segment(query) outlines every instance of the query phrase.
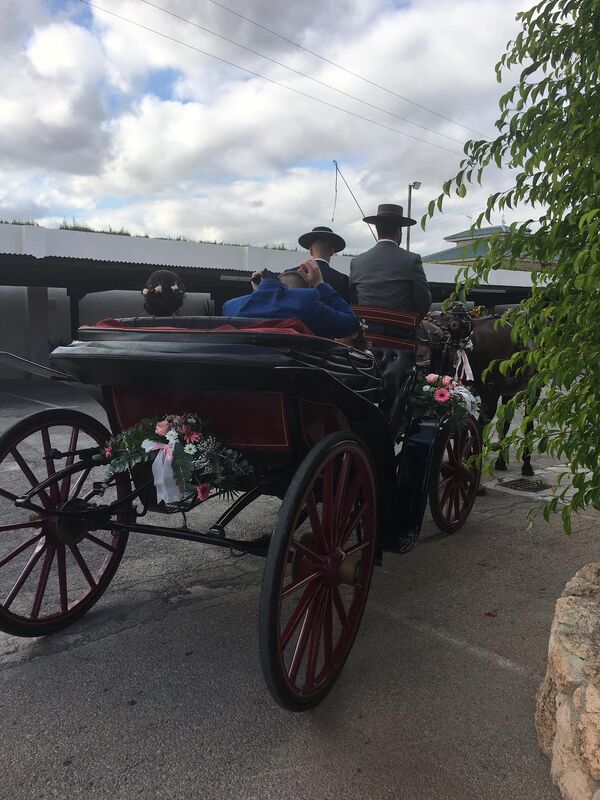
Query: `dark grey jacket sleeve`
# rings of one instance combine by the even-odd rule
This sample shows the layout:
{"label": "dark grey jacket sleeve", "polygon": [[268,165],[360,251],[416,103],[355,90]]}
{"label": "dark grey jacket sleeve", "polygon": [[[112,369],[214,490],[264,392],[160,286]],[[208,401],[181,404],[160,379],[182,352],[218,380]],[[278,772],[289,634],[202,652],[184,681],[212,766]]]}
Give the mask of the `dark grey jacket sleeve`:
{"label": "dark grey jacket sleeve", "polygon": [[431,305],[431,294],[420,255],[416,255],[413,263],[412,276],[412,286],[414,306],[415,312],[424,317]]}

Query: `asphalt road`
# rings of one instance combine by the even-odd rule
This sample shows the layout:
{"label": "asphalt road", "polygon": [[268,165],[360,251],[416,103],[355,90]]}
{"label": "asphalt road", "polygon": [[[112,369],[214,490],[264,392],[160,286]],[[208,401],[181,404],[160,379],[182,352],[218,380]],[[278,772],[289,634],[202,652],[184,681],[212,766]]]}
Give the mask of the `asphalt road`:
{"label": "asphalt road", "polygon": [[[229,800],[363,799],[430,800],[535,800],[560,798],[549,777],[549,765],[538,750],[533,724],[534,692],[544,672],[548,633],[555,599],[568,579],[581,565],[597,558],[598,515],[584,514],[568,539],[556,521],[524,533],[526,511],[535,500],[491,489],[478,500],[467,525],[455,537],[439,537],[428,519],[418,548],[406,556],[388,556],[376,571],[361,631],[341,678],[327,699],[315,711],[293,715],[276,707],[263,684],[258,655],[257,621],[262,562],[250,557],[233,559],[222,551],[189,543],[131,537],[122,565],[107,592],[87,616],[67,630],[45,639],[19,639],[0,633],[0,800],[130,798]],[[31,411],[62,405],[81,408],[102,419],[102,411],[77,390],[45,384],[9,381],[0,387],[0,431]],[[236,521],[237,531],[258,535],[267,530],[278,508],[272,501],[259,501]],[[208,503],[202,515],[218,516]]]}

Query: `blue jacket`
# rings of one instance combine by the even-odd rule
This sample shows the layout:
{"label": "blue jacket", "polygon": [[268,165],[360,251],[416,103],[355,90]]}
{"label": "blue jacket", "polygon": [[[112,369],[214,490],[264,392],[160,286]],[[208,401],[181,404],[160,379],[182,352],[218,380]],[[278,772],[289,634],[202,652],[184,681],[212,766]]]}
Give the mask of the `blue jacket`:
{"label": "blue jacket", "polygon": [[223,307],[223,316],[274,319],[298,318],[316,335],[329,338],[345,337],[355,332],[359,327],[359,321],[349,305],[328,284],[323,283],[315,289],[311,288],[291,289],[284,286],[278,279],[264,278],[253,293],[227,301]]}

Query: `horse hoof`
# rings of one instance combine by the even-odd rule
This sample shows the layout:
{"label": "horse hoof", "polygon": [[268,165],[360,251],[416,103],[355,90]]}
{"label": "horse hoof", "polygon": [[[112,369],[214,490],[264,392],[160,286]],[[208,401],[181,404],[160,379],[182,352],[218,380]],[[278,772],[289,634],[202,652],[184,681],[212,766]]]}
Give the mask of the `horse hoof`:
{"label": "horse hoof", "polygon": [[521,472],[522,476],[533,476],[536,474],[531,466],[532,465],[523,465]]}
{"label": "horse hoof", "polygon": [[507,465],[505,461],[500,459],[498,459],[495,463],[495,469],[498,471],[507,471]]}

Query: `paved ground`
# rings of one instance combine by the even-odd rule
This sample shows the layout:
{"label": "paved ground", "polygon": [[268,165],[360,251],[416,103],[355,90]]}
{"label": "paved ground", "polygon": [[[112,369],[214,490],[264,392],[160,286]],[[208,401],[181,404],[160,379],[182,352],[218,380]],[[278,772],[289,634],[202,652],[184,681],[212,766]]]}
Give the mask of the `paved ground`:
{"label": "paved ground", "polygon": [[[252,800],[340,799],[459,800],[541,800],[560,797],[548,778],[548,763],[538,752],[533,725],[534,693],[544,671],[548,632],[555,600],[567,579],[584,563],[597,559],[597,516],[582,515],[570,540],[555,522],[524,534],[525,515],[534,499],[491,488],[478,502],[466,527],[454,537],[439,537],[428,520],[419,547],[407,556],[387,556],[375,576],[361,632],[340,681],[316,711],[294,716],[275,707],[263,684],[258,657],[257,610],[263,563],[250,558],[232,559],[220,551],[180,542],[131,539],[122,567],[104,597],[81,622],[49,639],[27,640],[0,635],[0,800],[67,798]],[[0,387],[0,431],[30,411],[64,403],[103,416],[90,399],[67,387],[11,382]],[[251,533],[263,532],[277,510],[272,502],[254,505],[238,524]]]}

